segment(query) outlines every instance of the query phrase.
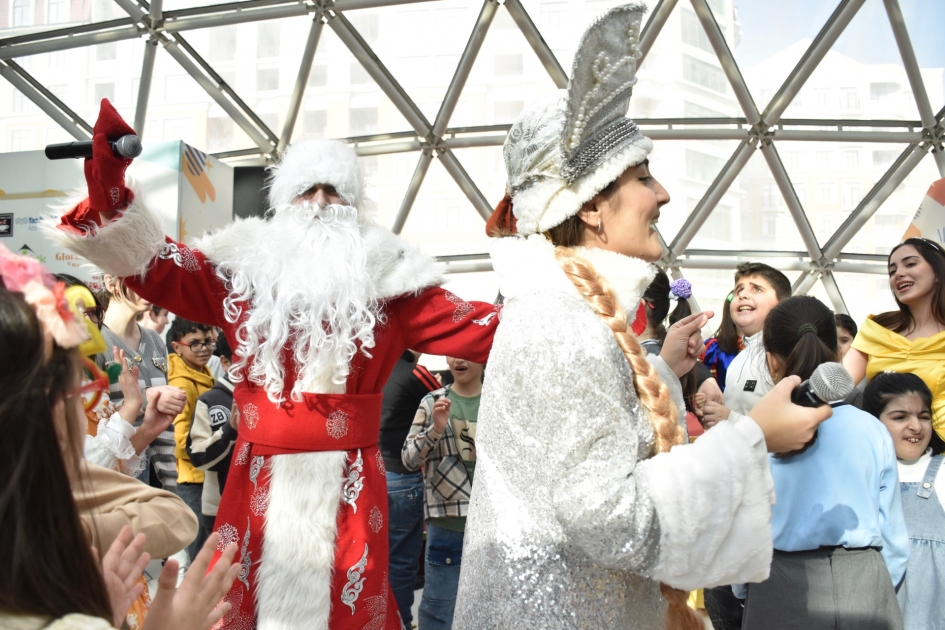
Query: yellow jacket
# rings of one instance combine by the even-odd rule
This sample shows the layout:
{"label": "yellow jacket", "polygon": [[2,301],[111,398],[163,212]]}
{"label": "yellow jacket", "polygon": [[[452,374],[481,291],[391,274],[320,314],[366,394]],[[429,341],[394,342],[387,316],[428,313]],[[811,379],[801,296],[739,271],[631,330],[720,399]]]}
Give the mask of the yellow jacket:
{"label": "yellow jacket", "polygon": [[186,444],[192,421],[198,397],[213,387],[214,381],[212,374],[205,365],[200,371],[191,368],[178,354],[170,354],[168,362],[168,384],[180,388],[185,392],[187,399],[186,408],[174,419],[175,447],[175,453],[178,463],[178,483],[204,483],[204,472],[196,469],[191,462],[186,450]]}

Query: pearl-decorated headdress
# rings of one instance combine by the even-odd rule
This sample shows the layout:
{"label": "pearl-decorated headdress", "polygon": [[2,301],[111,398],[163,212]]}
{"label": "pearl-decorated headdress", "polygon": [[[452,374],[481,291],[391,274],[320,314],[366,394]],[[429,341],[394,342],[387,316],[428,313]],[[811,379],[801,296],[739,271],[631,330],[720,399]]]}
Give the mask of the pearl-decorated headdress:
{"label": "pearl-decorated headdress", "polygon": [[633,86],[636,82],[636,61],[640,55],[638,46],[640,27],[645,8],[641,3],[616,7],[597,20],[584,34],[575,56],[568,88],[526,110],[512,127],[503,148],[508,178],[508,188],[519,233],[525,235],[550,229],[577,213],[583,205],[630,167],[642,163],[653,145],[626,116]]}

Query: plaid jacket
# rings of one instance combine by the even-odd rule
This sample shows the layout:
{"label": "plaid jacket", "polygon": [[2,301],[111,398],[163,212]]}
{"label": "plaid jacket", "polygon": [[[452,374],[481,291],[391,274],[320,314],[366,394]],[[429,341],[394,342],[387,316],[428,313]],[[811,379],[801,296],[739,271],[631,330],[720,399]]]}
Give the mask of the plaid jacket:
{"label": "plaid jacket", "polygon": [[452,425],[448,422],[443,433],[437,434],[433,427],[432,411],[435,402],[448,395],[449,385],[425,396],[421,402],[402,450],[402,461],[409,470],[417,470],[422,464],[424,468],[425,502],[425,518],[454,517],[463,517],[467,515],[472,486],[464,464],[456,446]]}

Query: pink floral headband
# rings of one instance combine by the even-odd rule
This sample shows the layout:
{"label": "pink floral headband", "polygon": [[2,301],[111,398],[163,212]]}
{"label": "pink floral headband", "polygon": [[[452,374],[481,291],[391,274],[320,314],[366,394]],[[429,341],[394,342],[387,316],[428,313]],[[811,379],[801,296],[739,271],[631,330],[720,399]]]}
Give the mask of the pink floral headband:
{"label": "pink floral headband", "polygon": [[9,291],[22,293],[26,301],[35,311],[42,328],[45,340],[45,352],[47,357],[51,355],[53,341],[61,347],[68,349],[75,348],[90,338],[86,325],[71,309],[65,297],[65,283],[58,281],[35,259],[13,253],[6,247],[0,244],[0,279]]}

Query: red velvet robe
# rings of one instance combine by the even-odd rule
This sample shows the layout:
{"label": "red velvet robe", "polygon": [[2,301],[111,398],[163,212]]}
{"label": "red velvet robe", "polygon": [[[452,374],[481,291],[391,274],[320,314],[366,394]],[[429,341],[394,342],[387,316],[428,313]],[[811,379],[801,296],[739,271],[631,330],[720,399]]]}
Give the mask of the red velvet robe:
{"label": "red velvet robe", "polygon": [[[296,371],[286,367],[285,403],[278,406],[270,401],[263,390],[244,381],[236,385],[234,396],[241,413],[239,435],[215,525],[222,538],[217,554],[230,542],[241,547],[236,559],[243,567],[226,598],[234,607],[217,627],[242,630],[256,627],[258,574],[266,558],[262,547],[271,480],[266,464],[273,455],[346,450],[345,474],[336,480],[343,490],[337,516],[328,626],[332,630],[344,628],[398,630],[402,625],[387,580],[388,552],[386,479],[383,460],[376,446],[379,433],[381,391],[395,363],[407,348],[425,353],[458,357],[485,364],[498,323],[497,308],[493,304],[467,302],[437,286],[418,293],[386,300],[382,307],[387,319],[374,330],[375,345],[371,359],[359,352],[353,358],[344,394],[306,394],[302,404],[288,401]],[[152,260],[144,281],[139,277],[124,277],[125,284],[140,295],[183,318],[220,327],[235,346],[237,325],[229,323],[223,315],[223,300],[228,294],[214,267],[201,252],[166,238],[164,248]],[[292,366],[291,350],[286,348],[283,365]],[[311,524],[301,522],[288,525],[303,529]],[[63,225],[70,226],[70,215],[64,216]],[[312,485],[326,481],[313,478]]]}

